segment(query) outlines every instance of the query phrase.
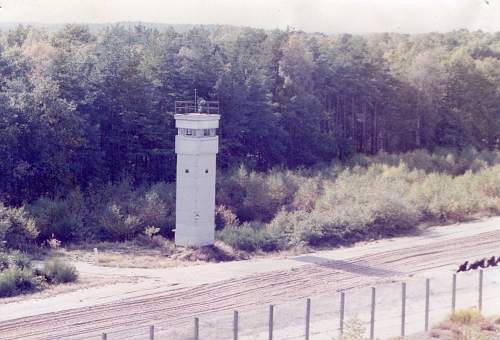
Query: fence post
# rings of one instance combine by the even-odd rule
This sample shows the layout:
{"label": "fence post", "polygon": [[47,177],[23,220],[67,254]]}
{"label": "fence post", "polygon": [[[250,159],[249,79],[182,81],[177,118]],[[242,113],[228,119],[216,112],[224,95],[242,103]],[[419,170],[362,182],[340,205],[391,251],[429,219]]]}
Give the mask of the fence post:
{"label": "fence post", "polygon": [[271,305],[269,307],[269,340],[273,340],[273,331],[274,313],[274,307],[275,306]]}
{"label": "fence post", "polygon": [[406,308],[406,284],[404,281],[402,284],[402,297],[401,316],[401,337],[404,337],[405,335],[405,328]]}
{"label": "fence post", "polygon": [[375,316],[375,305],[376,295],[375,287],[372,287],[371,294],[371,310],[370,329],[370,340],[374,340],[374,336]]}
{"label": "fence post", "polygon": [[430,279],[427,278],[426,281],[426,290],[425,309],[425,331],[428,331],[429,327],[429,318],[430,292]]}
{"label": "fence post", "polygon": [[456,293],[457,275],[455,274],[453,274],[452,289],[452,297],[451,312],[453,313],[455,312],[456,302]]}
{"label": "fence post", "polygon": [[94,254],[94,261],[95,265],[99,265],[99,257],[98,248],[93,248]]}
{"label": "fence post", "polygon": [[102,333],[102,340],[107,340],[107,334],[106,333]]}
{"label": "fence post", "polygon": [[306,304],[306,323],[305,336],[305,340],[309,340],[310,326],[310,320],[311,304],[311,300],[312,299],[308,298]]}
{"label": "fence post", "polygon": [[344,323],[345,303],[345,292],[341,292],[340,299],[340,317],[339,315],[340,323],[340,335],[339,337],[340,339],[343,333]]}
{"label": "fence post", "polygon": [[155,333],[154,330],[154,325],[151,325],[149,328],[149,338],[150,340],[154,340],[155,335],[153,334]]}
{"label": "fence post", "polygon": [[480,312],[482,311],[483,297],[483,271],[482,268],[479,272],[479,289],[478,304],[478,308]]}
{"label": "fence post", "polygon": [[199,340],[199,319],[200,318],[196,317],[194,319],[194,340]]}
{"label": "fence post", "polygon": [[238,311],[234,311],[233,324],[233,338],[234,340],[238,340],[239,324],[238,326],[239,320]]}

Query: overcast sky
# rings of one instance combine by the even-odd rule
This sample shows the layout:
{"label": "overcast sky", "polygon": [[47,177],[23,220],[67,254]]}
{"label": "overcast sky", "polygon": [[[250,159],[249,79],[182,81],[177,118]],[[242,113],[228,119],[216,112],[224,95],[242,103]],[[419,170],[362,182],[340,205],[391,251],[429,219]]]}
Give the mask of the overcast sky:
{"label": "overcast sky", "polygon": [[0,0],[0,22],[29,22],[52,23],[83,22],[94,23],[99,22],[134,21],[180,24],[225,24],[269,28],[284,28],[290,26],[300,30],[333,33],[343,32],[354,33],[377,32],[409,32],[449,31],[454,29],[465,28],[471,30],[500,31],[500,0],[245,0],[61,0]]}

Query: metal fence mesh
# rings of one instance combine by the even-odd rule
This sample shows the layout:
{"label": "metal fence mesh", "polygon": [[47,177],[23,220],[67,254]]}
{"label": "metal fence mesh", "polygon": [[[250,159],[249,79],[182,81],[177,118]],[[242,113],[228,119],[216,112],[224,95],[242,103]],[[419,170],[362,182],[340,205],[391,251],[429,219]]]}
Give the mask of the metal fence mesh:
{"label": "metal fence mesh", "polygon": [[[199,315],[198,322],[188,319],[178,321],[174,324],[160,321],[154,323],[154,339],[176,340],[199,339],[234,339],[236,334],[238,339],[270,339],[271,334],[273,339],[339,339],[342,313],[341,300],[341,293],[333,294],[315,295],[310,298],[310,312],[307,316],[307,300],[299,299],[273,305],[271,318],[270,305],[250,306],[240,309],[236,318],[233,310],[222,310],[214,313]],[[404,330],[405,335],[424,332],[427,314],[429,328],[446,318],[453,310],[453,275],[451,274],[429,279],[428,309],[426,302],[426,277],[411,277],[406,280],[405,295],[401,282],[392,282],[375,286],[375,304],[373,316],[373,337],[380,339],[400,336]],[[454,306],[455,310],[481,307],[485,315],[500,313],[500,268],[489,268],[483,271],[482,286],[482,295],[480,300],[480,271],[472,271],[456,275]],[[364,287],[345,291],[343,317],[345,327],[350,320],[357,319],[362,323],[367,338],[371,336],[372,316],[372,287]],[[126,328],[121,331],[107,333],[107,339],[151,339],[149,325],[141,327]],[[404,329],[402,328],[403,312],[403,296],[405,296],[404,321]],[[82,339],[99,339],[100,337],[82,336]],[[306,321],[309,317],[308,337]]]}

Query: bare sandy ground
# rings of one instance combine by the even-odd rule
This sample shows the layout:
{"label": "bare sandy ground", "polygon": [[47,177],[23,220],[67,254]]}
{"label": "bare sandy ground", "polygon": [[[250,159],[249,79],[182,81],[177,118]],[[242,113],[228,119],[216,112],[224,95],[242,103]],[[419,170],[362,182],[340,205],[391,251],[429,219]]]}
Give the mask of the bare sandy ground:
{"label": "bare sandy ground", "polygon": [[[60,293],[54,296],[28,296],[20,301],[0,303],[0,339],[97,339],[103,331],[109,333],[109,339],[145,338],[148,324],[156,324],[159,331],[191,325],[193,317],[198,316],[213,332],[205,334],[204,339],[224,339],[230,336],[217,331],[217,325],[210,321],[216,315],[226,315],[231,319],[233,309],[241,311],[242,315],[254,313],[261,307],[263,318],[259,322],[265,326],[267,304],[302,304],[302,300],[307,297],[331,296],[341,290],[349,290],[422,277],[448,278],[460,262],[500,254],[500,216],[476,222],[430,228],[419,236],[397,238],[366,243],[347,248],[323,251],[303,255],[286,257],[273,257],[253,260],[164,269],[117,268],[101,267],[86,263],[75,263],[83,277],[91,276],[105,278],[104,285]],[[164,339],[183,339],[183,333],[165,333]],[[290,321],[283,322],[278,328],[290,327]],[[123,278],[134,278],[132,283]]]}

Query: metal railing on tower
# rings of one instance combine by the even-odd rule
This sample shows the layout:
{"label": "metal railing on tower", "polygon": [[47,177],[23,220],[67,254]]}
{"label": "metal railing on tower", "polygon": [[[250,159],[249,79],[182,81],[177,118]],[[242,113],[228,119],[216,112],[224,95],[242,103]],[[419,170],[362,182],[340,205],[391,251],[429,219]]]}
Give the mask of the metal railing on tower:
{"label": "metal railing on tower", "polygon": [[199,100],[183,101],[175,101],[175,114],[190,114],[194,113],[205,114],[219,114],[219,101],[207,101],[203,99],[197,99]]}

